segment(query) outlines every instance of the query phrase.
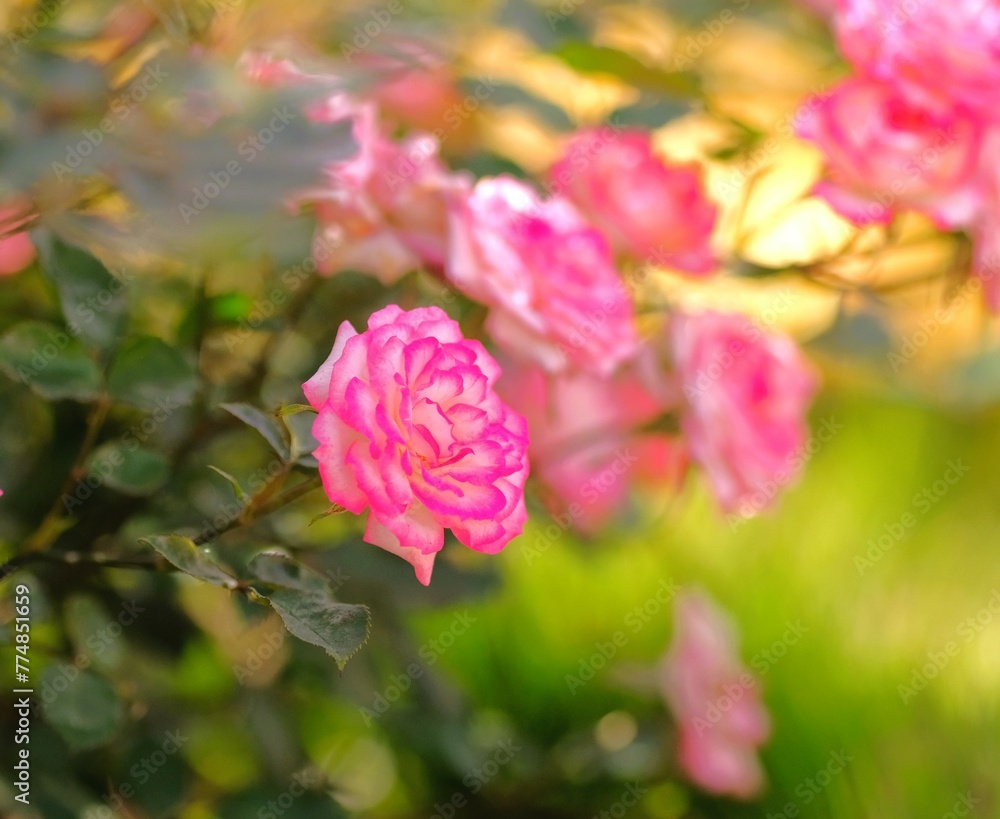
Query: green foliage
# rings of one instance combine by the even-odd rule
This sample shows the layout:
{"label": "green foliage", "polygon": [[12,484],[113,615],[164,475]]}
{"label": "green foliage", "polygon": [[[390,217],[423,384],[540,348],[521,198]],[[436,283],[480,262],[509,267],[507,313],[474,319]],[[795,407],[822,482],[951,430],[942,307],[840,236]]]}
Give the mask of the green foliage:
{"label": "green foliage", "polygon": [[102,388],[101,370],[78,340],[69,336],[55,325],[39,321],[24,321],[11,328],[0,339],[0,368],[10,378],[26,384],[41,397],[52,400],[68,398],[80,401],[90,401],[98,396]]}
{"label": "green foliage", "polygon": [[125,709],[112,684],[105,678],[89,670],[82,670],[70,665],[58,664],[48,668],[42,676],[41,690],[51,692],[51,700],[44,705],[44,717],[65,739],[73,749],[84,750],[100,746],[111,740],[124,724]]}

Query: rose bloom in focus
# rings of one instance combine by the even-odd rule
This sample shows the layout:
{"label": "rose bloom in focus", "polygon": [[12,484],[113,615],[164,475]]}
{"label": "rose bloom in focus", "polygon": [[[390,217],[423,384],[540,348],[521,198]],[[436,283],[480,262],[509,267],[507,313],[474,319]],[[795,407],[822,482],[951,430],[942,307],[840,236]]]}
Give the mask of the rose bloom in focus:
{"label": "rose bloom in focus", "polygon": [[318,414],[312,430],[319,444],[315,452],[325,490],[330,500],[357,515],[369,508],[365,540],[411,562],[420,583],[429,584],[436,554],[443,548],[445,528],[450,528],[459,541],[478,552],[496,553],[521,531],[527,517],[523,490],[528,473],[526,422],[506,406],[493,390],[501,369],[478,341],[464,339],[457,323],[436,306],[405,311],[393,304],[370,316],[367,330],[359,335],[347,321],[341,325],[331,354],[302,390]]}
{"label": "rose bloom in focus", "polygon": [[969,224],[981,205],[982,193],[978,178],[983,132],[980,122],[957,108],[929,108],[916,105],[888,85],[860,77],[844,81],[806,107],[799,129],[800,135],[816,143],[826,156],[830,178],[819,183],[816,190],[833,208],[856,224],[888,224],[898,211],[910,208],[928,213],[942,228]]}
{"label": "rose bloom in focus", "polygon": [[554,496],[555,513],[568,516],[574,528],[592,534],[624,506],[635,481],[644,479],[668,492],[677,489],[686,471],[686,451],[679,439],[639,430],[661,418],[666,408],[628,368],[608,378],[585,373],[550,375],[537,366],[506,366],[497,388],[508,403],[527,418],[531,436],[530,454],[534,474]]}
{"label": "rose bloom in focus", "polygon": [[670,317],[669,344],[685,400],[681,415],[681,427],[692,456],[706,471],[713,490],[723,510],[751,516],[769,504],[777,492],[765,492],[770,486],[782,486],[795,479],[803,464],[798,456],[808,438],[806,414],[819,382],[791,339],[776,333],[762,333],[745,315],[710,312],[690,314],[680,312]]}
{"label": "rose bloom in focus", "polygon": [[458,201],[452,212],[447,276],[462,293],[490,308],[485,327],[497,344],[514,358],[538,363],[550,373],[579,369],[606,375],[635,352],[638,342],[631,300],[614,266],[610,248],[601,233],[587,224],[570,202],[558,196],[543,201],[531,187],[509,176],[479,180],[468,199]]}
{"label": "rose bloom in focus", "polygon": [[667,265],[692,274],[705,274],[714,270],[718,263],[710,244],[717,217],[717,207],[707,199],[700,168],[696,165],[670,165],[655,155],[648,132],[632,129],[616,133],[606,127],[581,131],[568,142],[564,157],[552,167],[549,176],[553,188],[571,199],[588,219],[608,236],[616,252],[641,261]]}
{"label": "rose bloom in focus", "polygon": [[759,794],[766,780],[756,750],[770,737],[770,718],[762,703],[759,682],[740,661],[735,628],[727,615],[705,593],[686,591],[679,596],[675,604],[673,640],[661,666],[662,692],[679,726],[679,764],[695,784],[711,793],[749,799]]}

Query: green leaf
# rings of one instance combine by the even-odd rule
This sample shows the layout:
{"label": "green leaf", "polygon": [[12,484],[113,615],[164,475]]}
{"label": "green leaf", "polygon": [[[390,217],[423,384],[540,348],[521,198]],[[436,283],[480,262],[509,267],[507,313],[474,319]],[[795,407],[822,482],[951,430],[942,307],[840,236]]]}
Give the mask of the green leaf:
{"label": "green leaf", "polygon": [[55,326],[44,322],[26,321],[13,326],[0,340],[0,368],[11,378],[27,384],[36,393],[49,400],[68,398],[84,401],[95,399],[101,391],[101,373],[96,363],[90,359],[79,341]]}
{"label": "green leaf", "polygon": [[278,587],[297,589],[303,591],[324,591],[327,587],[326,581],[321,574],[293,559],[291,555],[282,550],[272,549],[260,553],[253,557],[247,565],[247,570],[251,577],[251,582],[257,581]]}
{"label": "green leaf", "polygon": [[67,244],[43,232],[38,232],[35,237],[42,258],[44,271],[57,287],[64,316],[72,333],[86,343],[105,350],[115,345],[123,329],[126,303],[123,293],[127,283],[111,274],[101,262],[81,249]]}
{"label": "green leaf", "polygon": [[172,409],[185,405],[192,400],[198,387],[198,381],[195,369],[179,350],[154,337],[142,337],[131,342],[122,349],[117,356],[108,377],[109,392],[116,400],[147,409],[167,408]]}
{"label": "green leaf", "polygon": [[296,561],[287,553],[281,550],[269,550],[256,555],[249,563],[246,570],[254,577],[250,580],[256,592],[267,599],[280,616],[290,632],[306,642],[324,648],[336,661],[340,669],[367,642],[370,625],[370,617],[367,607],[337,602],[325,578],[314,570]]}
{"label": "green leaf", "polygon": [[236,477],[229,473],[211,464],[207,467],[212,470],[224,478],[233,488],[236,499],[242,502],[247,500],[248,496]]}
{"label": "green leaf", "polygon": [[312,406],[303,404],[289,404],[278,409],[275,414],[276,416],[281,418],[298,414],[302,412],[311,412],[315,413],[317,411]]}
{"label": "green leaf", "polygon": [[324,648],[342,670],[348,661],[367,642],[370,626],[370,616],[367,607],[336,602],[329,591],[303,591],[298,589],[278,588],[268,593],[267,598],[290,632],[307,643]]}
{"label": "green leaf", "polygon": [[567,65],[580,73],[598,73],[609,74],[638,87],[672,95],[688,97],[698,95],[699,87],[696,75],[689,72],[667,72],[649,67],[628,53],[613,48],[595,45],[580,40],[563,43],[553,54]]}
{"label": "green leaf", "polygon": [[88,670],[81,670],[74,665],[58,664],[46,669],[42,676],[41,690],[55,693],[44,705],[44,717],[64,738],[71,747],[77,750],[84,750],[100,746],[112,738],[124,722],[125,710],[113,687],[107,680]]}
{"label": "green leaf", "polygon": [[290,444],[287,431],[284,426],[277,421],[275,417],[249,404],[243,403],[226,403],[219,406],[259,432],[268,442],[284,461],[288,461],[291,455]]}
{"label": "green leaf", "polygon": [[[107,672],[120,667],[126,656],[124,641],[121,638],[120,624],[112,620],[95,595],[75,594],[65,603],[65,624],[78,656],[85,655],[90,659],[92,665],[102,671]],[[113,623],[119,629],[112,629]]]}
{"label": "green leaf", "polygon": [[100,479],[106,486],[128,495],[140,497],[150,495],[162,486],[170,476],[170,465],[168,459],[158,452],[141,447],[131,449],[120,441],[112,441],[99,446],[88,458],[86,466],[88,473]]}
{"label": "green leaf", "polygon": [[239,585],[237,580],[217,563],[205,549],[199,547],[190,539],[176,535],[142,537],[139,542],[147,545],[155,550],[173,565],[185,572],[201,580],[226,588],[233,589]]}

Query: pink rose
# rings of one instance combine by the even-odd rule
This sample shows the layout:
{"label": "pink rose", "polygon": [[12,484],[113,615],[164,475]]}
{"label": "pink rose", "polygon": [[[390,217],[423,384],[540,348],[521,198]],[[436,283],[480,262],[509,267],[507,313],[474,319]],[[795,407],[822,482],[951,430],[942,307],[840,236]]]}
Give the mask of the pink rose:
{"label": "pink rose", "polygon": [[857,224],[887,224],[898,211],[911,208],[930,214],[943,228],[967,224],[982,202],[977,177],[983,133],[980,122],[954,108],[929,108],[916,105],[885,84],[859,77],[844,81],[814,101],[800,121],[799,134],[815,142],[826,155],[830,178],[817,186],[816,192],[841,214]]}
{"label": "pink rose", "polygon": [[669,334],[675,365],[686,401],[680,422],[694,460],[705,469],[722,509],[749,516],[769,505],[776,493],[770,487],[785,486],[804,463],[797,457],[807,441],[806,413],[817,387],[817,379],[790,338],[774,333],[763,333],[743,315],[708,312],[699,314],[676,313],[671,317]]}
{"label": "pink rose", "polygon": [[0,235],[4,236],[0,241],[0,275],[9,275],[20,271],[29,265],[35,258],[36,252],[28,233],[23,229],[29,218],[24,203],[18,202],[0,207]]}
{"label": "pink rose", "polygon": [[604,525],[627,501],[630,488],[638,478],[678,486],[686,465],[685,449],[677,439],[640,432],[640,428],[657,420],[667,409],[632,373],[626,370],[608,378],[587,373],[549,374],[535,365],[506,367],[497,388],[503,398],[527,418],[531,441],[529,452],[534,473],[554,497],[554,512],[568,517],[574,527],[590,533]]}
{"label": "pink rose", "polygon": [[554,165],[549,174],[552,187],[569,197],[589,220],[604,232],[617,252],[645,261],[653,261],[695,274],[709,273],[717,267],[718,261],[709,243],[716,223],[717,209],[707,198],[700,168],[696,164],[672,165],[655,156],[648,132],[632,129],[617,133],[607,128],[581,131],[571,139],[561,160]]}
{"label": "pink rose", "polygon": [[1000,153],[1000,134],[995,132],[985,153],[990,159],[984,173],[987,192],[986,202],[973,227],[974,247],[973,272],[982,285],[985,304],[995,314],[1000,313]]}
{"label": "pink rose", "polygon": [[950,2],[934,2],[930,0],[839,0],[839,11],[836,17],[836,31],[841,51],[859,70],[877,79],[897,86],[915,98],[939,105],[959,105],[986,119],[1000,121],[997,103],[1000,86],[1000,4],[995,0],[954,0]]}
{"label": "pink rose", "polygon": [[[463,96],[458,87],[452,62],[434,50],[431,45],[416,40],[398,39],[388,44],[389,48],[376,53],[369,51],[360,53],[358,60],[362,68],[375,74],[376,82],[367,92],[378,104],[383,115],[410,128],[432,132],[446,124],[454,131],[468,120],[461,108]],[[452,116],[446,119],[452,108]]]}
{"label": "pink rose", "polygon": [[[332,123],[350,119],[356,150],[349,158],[329,162],[322,170],[322,179],[314,188],[301,192],[291,204],[296,208],[307,206],[314,210],[318,225],[312,249],[318,271],[329,275],[348,268],[373,275],[388,286],[408,272],[426,266],[438,270],[444,265],[447,248],[448,208],[452,197],[465,195],[470,185],[464,175],[449,173],[438,157],[439,142],[429,135],[413,135],[397,143],[384,134],[377,107],[339,90],[306,107],[306,116],[315,123]],[[313,85],[320,89],[341,87],[344,81],[333,75],[304,74],[293,62],[251,52],[243,57],[243,69],[256,83],[267,85]]]}
{"label": "pink rose", "polygon": [[708,792],[745,799],[754,798],[764,787],[764,775],[756,750],[770,737],[770,718],[762,702],[759,682],[740,661],[735,627],[728,616],[705,593],[685,591],[676,600],[672,643],[663,661],[661,675],[663,694],[678,724],[680,736],[679,762],[694,783]]}
{"label": "pink rose", "polygon": [[327,274],[347,269],[370,273],[389,286],[408,272],[424,267],[440,270],[444,265],[448,247],[449,202],[466,195],[469,185],[464,175],[450,173],[439,160],[437,140],[427,135],[417,135],[395,142],[381,135],[373,123],[360,119],[356,121],[354,135],[360,146],[358,153],[349,160],[329,164],[324,171],[325,183],[303,197],[314,205],[318,228],[314,243],[314,253],[319,271]]}
{"label": "pink rose", "polygon": [[324,488],[331,500],[357,515],[369,507],[365,540],[406,559],[414,566],[419,582],[429,584],[436,554],[443,546],[445,528],[450,528],[460,542],[480,552],[496,553],[521,532],[526,516],[523,489],[528,473],[526,424],[523,418],[509,409],[492,390],[501,369],[478,341],[464,339],[457,323],[436,307],[422,307],[407,312],[392,304],[369,317],[368,330],[359,335],[347,321],[341,325],[331,354],[302,390],[318,413],[313,427]]}
{"label": "pink rose", "polygon": [[508,176],[480,180],[467,200],[457,200],[452,212],[450,252],[446,270],[448,278],[465,294],[491,308],[485,327],[500,346],[519,359],[537,362],[551,373],[576,368],[606,375],[635,352],[638,343],[631,300],[615,268],[607,242],[599,232],[588,225],[567,200],[557,197],[543,201],[527,184]]}

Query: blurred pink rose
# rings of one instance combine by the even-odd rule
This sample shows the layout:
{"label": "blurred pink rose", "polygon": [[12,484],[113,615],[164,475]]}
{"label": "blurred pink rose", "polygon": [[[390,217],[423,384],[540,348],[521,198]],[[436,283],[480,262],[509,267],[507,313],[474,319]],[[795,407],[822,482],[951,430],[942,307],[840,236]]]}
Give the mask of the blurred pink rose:
{"label": "blurred pink rose", "polygon": [[950,2],[927,0],[839,0],[836,29],[840,50],[858,69],[874,78],[897,86],[916,99],[939,105],[960,105],[986,119],[1000,122],[1000,109],[997,104],[1000,85],[1000,3],[995,0],[954,0]]}
{"label": "blurred pink rose", "polygon": [[601,233],[587,224],[572,205],[560,196],[543,201],[527,184],[508,176],[480,180],[467,200],[459,200],[452,211],[450,252],[447,264],[447,276],[463,293],[491,308],[485,327],[500,346],[519,359],[537,362],[552,373],[574,368],[606,375],[635,352],[638,343],[631,300],[615,268],[609,246]]}
{"label": "blurred pink rose", "polygon": [[29,265],[35,259],[36,251],[28,234],[24,229],[29,216],[25,203],[18,202],[0,207],[0,234],[6,238],[0,239],[0,275],[9,275],[20,271]]}
{"label": "blurred pink rose", "polygon": [[447,117],[448,111],[463,102],[452,63],[431,46],[420,41],[396,39],[391,42],[379,52],[361,52],[358,60],[359,66],[374,74],[376,82],[366,93],[377,102],[384,117],[411,128],[428,132],[444,132],[445,126],[454,131],[455,124]]}
{"label": "blurred pink rose", "polygon": [[983,295],[986,306],[994,313],[1000,313],[1000,132],[994,132],[984,153],[989,159],[984,170],[985,184],[987,192],[985,205],[972,230],[974,241],[973,273],[979,280],[983,288]]}
{"label": "blurred pink rose", "polygon": [[[471,185],[464,175],[449,173],[438,157],[439,142],[430,135],[415,134],[397,142],[386,136],[375,103],[359,100],[339,89],[306,106],[306,115],[315,123],[332,123],[350,119],[356,150],[349,158],[328,163],[321,171],[322,180],[313,188],[300,193],[291,204],[295,207],[313,207],[318,224],[312,250],[318,270],[325,275],[349,269],[373,275],[388,286],[408,272],[426,266],[439,270],[444,264],[447,248],[448,202],[452,196],[464,196]],[[336,89],[344,84],[337,76],[308,74],[300,70],[294,62],[263,54],[249,53],[243,57],[243,70],[256,82],[266,85],[313,85],[320,89]]]}
{"label": "blurred pink rose", "polygon": [[643,261],[653,261],[695,274],[705,274],[714,270],[718,263],[710,244],[718,209],[707,198],[700,168],[696,164],[672,165],[655,156],[648,132],[631,129],[618,132],[606,127],[581,131],[569,142],[563,158],[553,166],[549,174],[552,187],[570,198],[590,221],[603,231],[617,251]]}
{"label": "blurred pink rose", "polygon": [[830,178],[820,183],[815,190],[836,210],[856,224],[887,224],[899,210],[917,209],[933,217],[943,228],[968,224],[982,203],[978,177],[983,131],[980,122],[954,108],[925,108],[908,101],[889,85],[860,77],[842,82],[825,95],[812,101],[800,119],[799,134],[815,142],[827,157]]}
{"label": "blurred pink rose", "polygon": [[761,793],[765,780],[756,749],[770,737],[770,718],[762,702],[758,681],[740,661],[735,627],[729,617],[703,592],[681,592],[675,604],[674,633],[671,645],[663,661],[661,675],[663,694],[677,722],[680,736],[679,759],[682,768],[695,784],[711,793],[749,799]]}
{"label": "blurred pink rose", "polygon": [[449,172],[438,157],[438,143],[432,136],[414,134],[398,143],[382,136],[368,120],[357,119],[354,134],[359,144],[358,153],[350,159],[328,165],[324,170],[324,185],[306,193],[304,198],[314,205],[318,226],[314,244],[314,255],[319,270],[327,275],[347,268],[369,273],[388,286],[408,272],[424,267],[440,270],[445,262],[448,246],[449,202],[467,195],[470,183],[463,174]]}
{"label": "blurred pink rose", "polygon": [[607,378],[585,373],[551,375],[535,365],[517,367],[506,366],[497,388],[503,398],[527,419],[531,442],[529,450],[533,471],[554,497],[554,512],[569,516],[572,526],[591,534],[622,508],[635,481],[640,478],[676,489],[687,466],[684,447],[678,439],[638,431],[642,426],[656,421],[667,409],[628,370]]}
{"label": "blurred pink rose", "polygon": [[302,386],[306,396],[318,413],[313,428],[324,487],[331,500],[356,514],[370,508],[365,540],[410,561],[421,584],[429,584],[436,554],[443,546],[445,528],[450,528],[460,542],[480,552],[496,553],[521,531],[526,518],[523,488],[528,474],[527,431],[524,419],[508,408],[493,391],[501,369],[478,341],[464,339],[457,323],[436,307],[421,307],[408,312],[392,304],[369,317],[368,330],[358,335],[348,322],[341,324],[332,352],[313,377]]}
{"label": "blurred pink rose", "polygon": [[671,317],[669,332],[675,366],[681,382],[686,404],[680,422],[694,460],[706,470],[717,499],[724,510],[749,516],[771,504],[779,488],[794,480],[805,461],[800,455],[809,435],[805,416],[818,385],[816,377],[791,339],[776,333],[763,333],[745,315],[710,312],[695,314],[676,313]]}

